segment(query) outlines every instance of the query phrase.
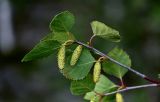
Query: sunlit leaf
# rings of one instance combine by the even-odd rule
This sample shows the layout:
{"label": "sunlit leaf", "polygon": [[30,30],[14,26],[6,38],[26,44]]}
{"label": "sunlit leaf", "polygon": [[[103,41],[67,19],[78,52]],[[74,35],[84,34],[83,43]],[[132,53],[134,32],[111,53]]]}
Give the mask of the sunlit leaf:
{"label": "sunlit leaf", "polygon": [[[89,92],[87,92],[84,97],[85,100],[93,100],[89,102],[99,102],[101,100],[101,102],[115,102],[115,95],[104,96],[102,97],[98,94],[97,94],[93,91]],[[101,98],[102,98],[103,99],[101,99]]]}
{"label": "sunlit leaf", "polygon": [[104,94],[105,93],[109,92],[114,89],[117,88],[117,84],[116,86],[113,82],[103,75],[101,75],[99,81],[96,83],[94,91],[98,93]]}
{"label": "sunlit leaf", "polygon": [[[113,75],[119,78],[121,78],[126,74],[128,70],[110,61],[107,60],[103,62],[102,67],[104,71],[105,72],[111,75]],[[108,57],[109,56],[119,62],[125,65],[130,67],[131,65],[131,61],[128,55],[123,50],[116,47],[117,48],[115,48],[108,53]]]}
{"label": "sunlit leaf", "polygon": [[98,36],[107,40],[109,40],[115,42],[119,42],[120,40],[120,36],[118,31],[108,26],[101,22],[97,21],[93,21],[91,24],[92,30],[94,35]]}
{"label": "sunlit leaf", "polygon": [[87,92],[84,97],[85,100],[93,100],[91,101],[89,102],[99,102],[100,98],[100,96],[99,96],[93,91],[89,92]]}

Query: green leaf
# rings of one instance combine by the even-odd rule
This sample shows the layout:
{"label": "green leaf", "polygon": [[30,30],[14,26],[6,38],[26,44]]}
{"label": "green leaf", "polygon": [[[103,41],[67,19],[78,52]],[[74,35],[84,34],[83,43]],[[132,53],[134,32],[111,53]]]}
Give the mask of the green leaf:
{"label": "green leaf", "polygon": [[102,102],[116,102],[116,98],[115,95],[111,95],[103,97]]}
{"label": "green leaf", "polygon": [[95,100],[92,102],[99,102],[100,98],[100,96],[99,96],[93,91],[89,92],[87,92],[84,97],[85,100]]}
{"label": "green leaf", "polygon": [[96,83],[94,91],[98,93],[102,94],[110,92],[110,91],[116,89],[114,88],[118,88],[117,87],[113,82],[103,75],[101,75],[99,81]]}
{"label": "green leaf", "polygon": [[89,50],[88,50],[84,48],[83,49],[81,55],[79,59],[76,64],[77,65],[71,66],[70,63],[71,55],[69,56],[65,65],[65,68],[62,70],[61,71],[66,78],[74,80],[79,80],[85,78],[88,74],[92,66],[95,61],[94,57],[92,57],[92,56]]}
{"label": "green leaf", "polygon": [[[94,90],[95,91],[88,92],[85,94],[84,99],[89,100],[94,100],[94,102],[99,102],[100,98],[101,98],[100,94],[102,94],[103,96],[103,94],[116,91],[118,88],[118,86],[117,86],[111,81],[109,79],[103,75],[101,75],[99,80],[96,84]],[[107,96],[104,96],[101,101],[102,102],[115,102],[115,95],[111,95]]]}
{"label": "green leaf", "polygon": [[54,35],[53,39],[58,41],[59,42],[63,44],[65,41],[70,40],[75,40],[75,39],[72,33],[66,32],[55,32]]}
{"label": "green leaf", "polygon": [[[94,102],[99,102],[99,101],[101,97],[101,96],[97,94],[93,91],[89,92],[87,92],[84,97],[85,100],[94,100]],[[102,102],[115,102],[115,95],[111,95],[107,96],[104,96],[101,101]]]}
{"label": "green leaf", "polygon": [[95,35],[105,39],[108,40],[115,42],[120,42],[120,36],[118,31],[112,28],[111,28],[103,23],[98,21],[94,21],[90,23],[92,24],[91,25],[94,36]]}
{"label": "green leaf", "polygon": [[54,40],[54,35],[56,34],[52,33],[47,34],[43,39],[42,37],[41,41]]}
{"label": "green leaf", "polygon": [[38,59],[46,57],[52,54],[60,47],[60,43],[56,42],[58,41],[52,40],[48,40],[46,41],[40,41],[40,43],[39,43],[27,54],[26,54],[22,60],[22,62],[24,62]]}
{"label": "green leaf", "polygon": [[69,40],[75,40],[75,38],[73,34],[69,32],[53,32],[55,33],[51,33],[44,37],[41,41],[54,40],[55,40],[62,44],[66,41]]}
{"label": "green leaf", "polygon": [[72,27],[75,22],[75,19],[73,14],[68,11],[63,11],[65,12],[62,12],[56,15],[52,20],[49,27],[50,27],[50,30],[56,32],[69,32],[69,31]]}
{"label": "green leaf", "polygon": [[[122,77],[126,74],[128,70],[112,62],[107,60],[108,61],[104,61],[102,65],[102,67],[104,71],[105,72],[111,75],[115,75],[114,76],[119,78],[122,79]],[[108,53],[108,57],[109,56],[119,62],[125,65],[130,67],[131,65],[131,61],[128,55],[123,50],[116,47],[117,48],[115,48]]]}
{"label": "green leaf", "polygon": [[87,77],[82,80],[74,81],[71,82],[71,88],[70,89],[73,95],[82,95],[93,90],[95,85],[93,81],[93,79],[91,75],[88,75]]}
{"label": "green leaf", "polygon": [[158,74],[158,78],[160,78],[160,74]]}
{"label": "green leaf", "polygon": [[[116,102],[116,94],[112,94],[114,95],[110,95],[103,97],[102,102]],[[118,87],[113,87],[115,88],[112,88],[107,92],[110,93],[118,90]]]}

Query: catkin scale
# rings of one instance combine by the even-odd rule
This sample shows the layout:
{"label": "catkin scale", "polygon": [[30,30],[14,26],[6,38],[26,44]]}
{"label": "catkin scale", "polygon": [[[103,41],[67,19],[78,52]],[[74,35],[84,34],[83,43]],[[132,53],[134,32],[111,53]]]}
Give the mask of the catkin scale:
{"label": "catkin scale", "polygon": [[123,97],[120,93],[117,93],[116,96],[116,102],[124,102]]}
{"label": "catkin scale", "polygon": [[70,65],[73,66],[76,64],[81,54],[82,50],[82,45],[78,45],[75,50],[74,50],[70,61]]}
{"label": "catkin scale", "polygon": [[100,61],[97,61],[94,66],[93,75],[93,80],[95,83],[98,82],[99,78],[100,78],[101,70],[101,65]]}
{"label": "catkin scale", "polygon": [[63,70],[62,69],[64,68],[65,62],[65,45],[62,45],[60,49],[59,48],[58,57],[58,65],[59,69]]}

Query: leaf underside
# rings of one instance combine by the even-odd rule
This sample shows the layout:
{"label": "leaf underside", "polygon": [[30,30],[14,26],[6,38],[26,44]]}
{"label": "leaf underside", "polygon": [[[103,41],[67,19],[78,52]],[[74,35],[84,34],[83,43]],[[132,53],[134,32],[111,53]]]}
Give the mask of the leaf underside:
{"label": "leaf underside", "polygon": [[94,90],[95,92],[103,94],[109,92],[111,91],[109,90],[112,90],[116,88],[117,88],[117,84],[116,86],[113,82],[103,75],[101,75],[99,80],[96,84]]}
{"label": "leaf underside", "polygon": [[101,22],[97,21],[93,21],[92,23],[91,21],[91,27],[94,35],[98,36],[107,40],[109,40],[115,42],[120,42],[120,36],[118,31],[108,26]]}
{"label": "leaf underside", "polygon": [[101,99],[101,102],[115,102],[115,95],[105,96],[103,98],[99,95],[102,94],[103,94],[115,91],[119,88],[113,83],[113,82],[103,75],[102,76],[101,74],[100,79],[96,84],[94,90],[91,91],[86,93],[84,97],[84,99],[89,100],[94,100],[94,102],[99,102]]}
{"label": "leaf underside", "polygon": [[[128,71],[128,70],[110,61],[107,60],[103,62],[102,67],[104,71],[105,72],[118,78],[122,79],[122,78]],[[115,48],[111,50],[108,54],[108,56],[109,56],[119,62],[125,65],[130,67],[131,65],[131,61],[128,55],[123,50],[116,47]]]}

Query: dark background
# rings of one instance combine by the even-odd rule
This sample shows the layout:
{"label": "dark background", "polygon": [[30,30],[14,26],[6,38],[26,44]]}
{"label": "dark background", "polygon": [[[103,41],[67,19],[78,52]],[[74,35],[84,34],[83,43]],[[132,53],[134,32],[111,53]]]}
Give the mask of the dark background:
{"label": "dark background", "polygon": [[[54,55],[44,59],[25,63],[20,62],[24,55],[34,47],[34,45],[38,43],[40,39],[46,35],[49,31],[49,24],[54,15],[62,11],[67,10],[71,11],[75,15],[76,19],[76,23],[72,30],[76,37],[82,41],[87,42],[92,34],[90,24],[91,21],[96,20],[103,22],[108,25],[120,31],[120,35],[122,36],[122,41],[118,45],[123,48],[130,56],[132,60],[132,67],[141,72],[147,75],[156,79],[159,72],[160,74],[160,1],[152,0],[9,0],[0,0],[0,69],[0,102],[83,102],[82,97],[74,96],[70,94],[69,87],[70,83],[62,75],[58,70],[55,57],[57,55]],[[160,88],[147,88],[123,93],[126,102],[160,102]],[[115,46],[117,45],[117,44],[108,42],[104,40],[96,38],[94,44],[96,48],[106,53]],[[126,85],[137,85],[144,84],[147,82],[129,72],[125,77]]]}

